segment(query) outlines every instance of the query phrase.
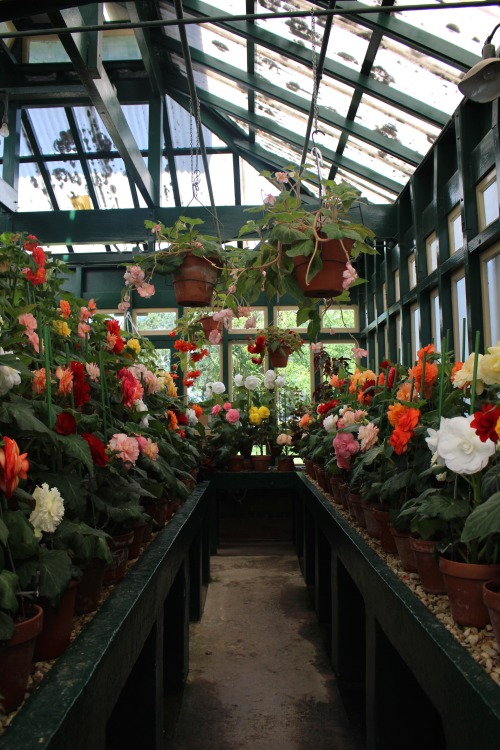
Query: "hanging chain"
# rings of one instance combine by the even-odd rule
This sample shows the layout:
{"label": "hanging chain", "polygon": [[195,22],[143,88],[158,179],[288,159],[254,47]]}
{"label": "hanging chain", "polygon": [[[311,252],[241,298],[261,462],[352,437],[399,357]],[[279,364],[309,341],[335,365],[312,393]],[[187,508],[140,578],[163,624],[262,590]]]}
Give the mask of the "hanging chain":
{"label": "hanging chain", "polygon": [[193,111],[193,104],[191,99],[190,102],[190,124],[189,128],[190,136],[190,165],[191,179],[193,198],[197,200],[200,186],[200,178],[201,174],[199,168],[199,130],[198,130],[200,119],[199,103],[197,101],[196,124],[196,152],[194,148],[193,122],[195,118]]}
{"label": "hanging chain", "polygon": [[313,100],[312,98],[314,129],[312,135],[313,146],[311,153],[314,159],[315,159],[319,185],[319,197],[321,198],[322,187],[321,185],[323,160],[321,152],[315,141],[315,135],[319,132],[318,125],[318,77],[316,47],[316,19],[313,7],[311,15],[312,58],[313,92]]}

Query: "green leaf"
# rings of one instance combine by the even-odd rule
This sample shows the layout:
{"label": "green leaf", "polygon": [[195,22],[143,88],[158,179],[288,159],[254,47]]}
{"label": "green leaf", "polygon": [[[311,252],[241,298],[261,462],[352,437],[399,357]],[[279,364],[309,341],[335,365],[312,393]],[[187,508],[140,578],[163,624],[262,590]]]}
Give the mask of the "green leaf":
{"label": "green leaf", "polygon": [[58,435],[58,441],[67,453],[75,458],[80,462],[88,469],[89,473],[93,474],[94,470],[90,449],[88,444],[80,435],[72,434],[65,436]]}
{"label": "green leaf", "polygon": [[19,429],[30,433],[43,434],[52,437],[54,434],[45,424],[34,416],[33,412],[33,408],[31,404],[16,401],[14,402],[4,402],[0,411],[0,422],[16,423]]}
{"label": "green leaf", "polygon": [[50,550],[41,548],[39,563],[40,576],[39,595],[47,598],[53,605],[57,604],[61,595],[66,589],[71,578],[71,560],[67,552],[63,550]]}
{"label": "green leaf", "polygon": [[500,492],[497,492],[486,501],[478,505],[471,513],[467,519],[462,533],[461,540],[466,543],[473,540],[482,538],[494,533],[500,533]]}
{"label": "green leaf", "polygon": [[7,527],[3,520],[0,517],[0,542],[4,545],[6,544],[9,534],[8,528]]}
{"label": "green leaf", "polygon": [[14,622],[11,617],[4,612],[0,612],[0,641],[6,641],[11,639],[15,631],[15,626]]}
{"label": "green leaf", "polygon": [[20,510],[4,512],[4,520],[9,532],[9,545],[15,556],[15,560],[23,560],[38,555],[39,544],[34,535],[34,531]]}
{"label": "green leaf", "polygon": [[6,610],[14,614],[17,612],[18,604],[17,594],[19,583],[17,575],[12,572],[7,570],[0,571],[0,609]]}

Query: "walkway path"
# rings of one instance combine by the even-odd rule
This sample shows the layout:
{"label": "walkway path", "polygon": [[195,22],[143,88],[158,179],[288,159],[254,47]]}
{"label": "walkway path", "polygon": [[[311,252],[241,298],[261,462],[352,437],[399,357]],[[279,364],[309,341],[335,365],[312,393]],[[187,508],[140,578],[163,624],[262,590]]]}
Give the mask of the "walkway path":
{"label": "walkway path", "polygon": [[272,548],[258,545],[240,549],[222,548],[211,561],[212,575],[202,621],[191,626],[190,671],[184,694],[173,745],[174,750],[358,750],[326,654],[323,634],[317,624],[293,549],[287,545]]}

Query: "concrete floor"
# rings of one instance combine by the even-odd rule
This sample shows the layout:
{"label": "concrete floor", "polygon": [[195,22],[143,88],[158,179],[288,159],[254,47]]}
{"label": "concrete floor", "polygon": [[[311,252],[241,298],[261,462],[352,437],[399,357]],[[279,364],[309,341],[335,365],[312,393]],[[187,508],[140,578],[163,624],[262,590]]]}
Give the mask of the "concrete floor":
{"label": "concrete floor", "polygon": [[349,724],[326,653],[324,633],[318,625],[293,549],[288,545],[259,544],[234,547],[222,547],[211,561],[212,576],[202,621],[191,626],[190,645],[190,672],[184,691],[173,740],[167,747],[183,750],[360,750]]}

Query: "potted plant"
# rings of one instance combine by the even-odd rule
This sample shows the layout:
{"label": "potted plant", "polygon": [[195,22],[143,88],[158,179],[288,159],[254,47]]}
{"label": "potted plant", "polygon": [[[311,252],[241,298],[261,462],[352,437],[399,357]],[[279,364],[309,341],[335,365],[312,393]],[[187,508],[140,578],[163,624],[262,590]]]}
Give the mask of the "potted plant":
{"label": "potted plant", "polygon": [[320,327],[319,316],[311,299],[336,298],[341,302],[349,301],[349,287],[362,283],[352,263],[363,253],[375,254],[372,231],[352,218],[350,210],[360,200],[360,192],[348,183],[324,179],[321,183],[321,195],[317,203],[306,203],[302,198],[300,186],[315,176],[301,167],[289,166],[286,171],[272,173],[267,171],[261,173],[281,191],[276,195],[267,195],[262,206],[248,211],[261,215],[248,221],[240,230],[239,238],[257,234],[261,240],[256,248],[251,250],[232,250],[232,261],[228,273],[228,282],[234,284],[237,296],[251,303],[262,290],[269,296],[289,292],[298,300],[300,316],[309,321],[308,337],[314,341]]}
{"label": "potted plant", "polygon": [[251,360],[260,364],[262,361],[262,354],[266,351],[268,352],[270,363],[273,368],[284,367],[287,365],[289,356],[294,352],[300,350],[303,344],[303,340],[298,332],[271,325],[257,332],[254,342],[247,347],[249,352],[256,356]]}
{"label": "potted plant", "polygon": [[223,263],[223,254],[221,244],[217,238],[202,234],[195,228],[204,222],[200,219],[180,216],[172,227],[167,227],[160,222],[145,221],[145,226],[154,234],[159,248],[153,252],[147,252],[136,257],[133,264],[127,264],[125,275],[125,286],[122,303],[128,304],[131,289],[135,289],[140,296],[147,298],[151,297],[155,291],[152,281],[155,274],[166,275],[173,274],[173,284],[177,303],[182,306],[193,307],[202,307],[210,305],[215,285]]}
{"label": "potted plant", "polygon": [[282,448],[283,454],[277,457],[277,465],[278,471],[293,471],[295,467],[294,464],[294,458],[291,452],[293,443],[291,434],[281,432],[276,439],[276,445]]}

